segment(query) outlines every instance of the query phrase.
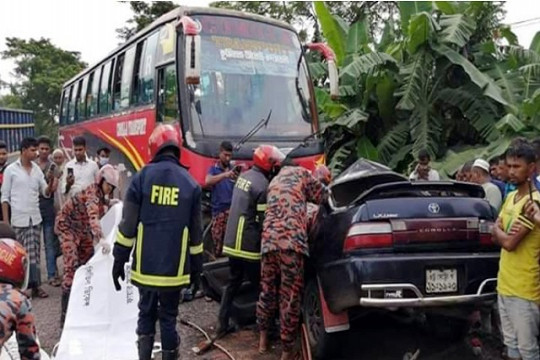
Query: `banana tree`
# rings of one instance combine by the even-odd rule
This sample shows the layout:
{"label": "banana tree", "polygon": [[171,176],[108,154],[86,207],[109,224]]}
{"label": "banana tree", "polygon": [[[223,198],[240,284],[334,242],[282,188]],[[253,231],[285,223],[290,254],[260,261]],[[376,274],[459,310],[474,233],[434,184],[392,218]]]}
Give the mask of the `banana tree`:
{"label": "banana tree", "polygon": [[[324,88],[317,89],[317,98],[324,125],[330,166],[336,173],[357,157],[378,160],[397,170],[405,170],[417,152],[426,148],[435,157],[441,157],[453,146],[452,154],[460,155],[469,144],[486,144],[499,138],[505,127],[496,125],[494,119],[500,119],[502,110],[512,106],[505,94],[506,87],[477,66],[471,52],[481,45],[470,39],[484,38],[477,31],[477,21],[484,21],[479,16],[485,13],[482,3],[424,2],[399,3],[400,19],[390,18],[377,42],[370,36],[365,21],[361,20],[349,26],[330,14],[322,2],[316,2],[315,6],[323,34],[336,52],[340,66],[340,98],[338,102],[330,100]],[[309,65],[315,78],[325,77],[325,69],[319,62]],[[538,69],[535,65],[521,70],[537,75]],[[527,110],[534,110],[535,102]],[[509,38],[512,32],[504,31]]]}
{"label": "banana tree", "polygon": [[437,166],[446,175],[452,174],[460,164],[475,157],[489,158],[504,153],[513,139],[519,136],[530,138],[538,136],[540,132],[540,32],[538,32],[528,49],[516,45],[512,45],[496,47],[495,44],[485,44],[475,56],[484,60],[483,71],[501,88],[504,101],[503,106],[498,108],[484,102],[484,107],[479,107],[478,104],[468,103],[459,98],[455,92],[448,90],[443,94],[447,101],[452,103],[458,108],[481,129],[486,142],[482,145],[475,148],[475,152],[472,157],[468,149],[457,151],[448,152]]}

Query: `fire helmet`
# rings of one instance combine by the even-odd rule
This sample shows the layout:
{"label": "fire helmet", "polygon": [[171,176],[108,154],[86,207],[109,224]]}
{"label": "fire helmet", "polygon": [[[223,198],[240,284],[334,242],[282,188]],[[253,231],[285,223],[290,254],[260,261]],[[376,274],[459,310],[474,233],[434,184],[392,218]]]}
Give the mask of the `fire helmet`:
{"label": "fire helmet", "polygon": [[175,147],[179,152],[180,150],[181,138],[179,130],[175,126],[168,124],[164,124],[162,125],[158,125],[153,131],[149,139],[149,145],[150,155],[153,159],[156,155],[166,147]]}
{"label": "fire helmet", "polygon": [[27,253],[24,247],[18,242],[12,239],[2,238],[0,241],[0,282],[9,283],[16,287],[24,290],[27,286],[29,273],[29,261]]}
{"label": "fire helmet", "polygon": [[108,183],[116,188],[118,187],[119,181],[119,175],[112,165],[108,164],[106,164],[100,169],[96,175],[96,184],[100,184],[102,179],[103,179]]}
{"label": "fire helmet", "polygon": [[327,186],[331,181],[332,180],[332,176],[330,170],[324,165],[318,165],[313,171],[313,176],[322,183]]}
{"label": "fire helmet", "polygon": [[253,161],[256,166],[265,171],[269,172],[275,167],[280,166],[282,161],[285,159],[285,155],[276,147],[271,145],[259,145],[255,150],[253,156]]}

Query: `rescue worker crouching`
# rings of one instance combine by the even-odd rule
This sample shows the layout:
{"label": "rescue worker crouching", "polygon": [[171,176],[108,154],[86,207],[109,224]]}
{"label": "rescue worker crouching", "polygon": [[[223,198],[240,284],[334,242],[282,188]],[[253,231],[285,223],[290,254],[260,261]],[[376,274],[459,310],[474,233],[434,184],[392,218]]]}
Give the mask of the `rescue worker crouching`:
{"label": "rescue worker crouching", "polygon": [[147,360],[151,358],[157,318],[160,322],[163,360],[177,359],[180,339],[176,330],[176,326],[181,289],[188,286],[201,272],[202,260],[201,189],[185,168],[180,165],[180,135],[177,129],[170,125],[159,125],[153,132],[149,139],[149,145],[152,161],[133,177],[125,196],[122,219],[119,226],[113,253],[115,259],[112,274],[116,289],[120,290],[119,278],[125,279],[124,265],[128,260],[134,246],[131,271],[131,282],[139,288],[140,297],[137,329],[139,360]]}
{"label": "rescue worker crouching", "polygon": [[301,296],[304,283],[304,258],[309,255],[307,227],[307,202],[320,204],[325,197],[326,192],[322,183],[311,175],[309,170],[295,165],[289,157],[284,162],[280,171],[269,184],[267,196],[267,208],[264,221],[261,242],[261,290],[259,300],[257,304],[257,322],[260,330],[259,353],[265,353],[268,348],[268,328],[276,310],[279,305],[280,323],[280,335],[283,347],[281,359],[285,360],[294,359],[294,346],[299,330]]}
{"label": "rescue worker crouching", "polygon": [[253,167],[239,176],[234,187],[231,206],[225,234],[223,253],[229,257],[230,281],[223,293],[218,319],[218,325],[216,331],[218,337],[223,336],[229,329],[229,321],[232,303],[240,288],[245,276],[258,291],[260,279],[260,261],[261,257],[260,246],[263,216],[266,209],[266,194],[269,182],[279,169],[280,164],[286,156],[274,146],[268,145],[261,145],[253,152]]}
{"label": "rescue worker crouching", "polygon": [[19,355],[22,360],[36,360],[40,359],[40,350],[36,335],[35,318],[32,312],[31,302],[23,293],[28,283],[29,275],[29,261],[25,248],[15,240],[15,234],[9,225],[2,223],[0,226],[0,252],[4,255],[0,257],[0,326],[2,330],[0,333],[0,350],[15,331],[18,344]]}
{"label": "rescue worker crouching", "polygon": [[59,235],[64,265],[64,272],[62,280],[61,321],[62,327],[64,322],[68,306],[70,293],[75,272],[81,266],[87,263],[94,254],[94,242],[98,243],[104,253],[110,253],[110,245],[105,241],[100,222],[111,203],[110,198],[114,190],[118,185],[118,174],[112,165],[104,165],[96,175],[95,183],[89,186],[68,199],[64,204],[55,221],[55,233]]}

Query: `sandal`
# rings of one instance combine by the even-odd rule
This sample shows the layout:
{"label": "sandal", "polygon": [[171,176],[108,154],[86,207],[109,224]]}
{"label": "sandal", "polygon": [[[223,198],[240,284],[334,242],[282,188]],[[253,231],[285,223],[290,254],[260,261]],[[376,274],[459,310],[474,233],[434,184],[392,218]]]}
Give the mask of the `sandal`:
{"label": "sandal", "polygon": [[39,287],[32,290],[32,294],[33,296],[37,296],[39,298],[47,298],[50,296],[40,287]]}
{"label": "sandal", "polygon": [[48,284],[51,286],[55,287],[59,287],[61,285],[61,281],[57,278],[51,278],[53,279],[49,279]]}
{"label": "sandal", "polygon": [[32,289],[28,289],[24,291],[24,295],[29,299],[32,299],[32,293],[33,293]]}

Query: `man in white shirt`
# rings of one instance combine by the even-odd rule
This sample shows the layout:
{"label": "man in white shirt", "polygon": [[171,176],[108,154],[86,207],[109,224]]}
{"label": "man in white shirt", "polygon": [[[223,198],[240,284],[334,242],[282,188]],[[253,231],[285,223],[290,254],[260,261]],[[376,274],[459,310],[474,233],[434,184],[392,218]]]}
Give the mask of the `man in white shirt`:
{"label": "man in white shirt", "polygon": [[502,195],[500,190],[496,185],[491,182],[490,171],[490,165],[486,160],[478,159],[474,161],[471,172],[471,182],[478,184],[482,186],[486,194],[485,198],[494,209],[498,212],[502,204]]}
{"label": "man in white shirt", "polygon": [[95,182],[95,177],[99,169],[98,165],[87,157],[86,150],[86,140],[82,137],[75,137],[73,140],[73,146],[74,158],[67,162],[64,168],[64,172],[60,184],[60,191],[69,197],[74,195]]}
{"label": "man in white shirt", "polygon": [[421,150],[418,154],[417,165],[414,171],[409,175],[409,180],[414,181],[439,181],[440,179],[439,173],[435,170],[431,168],[430,164],[431,158],[429,152],[426,150]]}
{"label": "man in white shirt", "polygon": [[[30,270],[27,296],[38,296],[43,298],[48,296],[41,287],[40,260],[40,240],[42,219],[39,206],[39,194],[48,197],[56,190],[57,182],[54,177],[48,185],[40,168],[34,161],[37,156],[37,141],[33,138],[25,138],[21,143],[21,157],[5,169],[1,191],[2,210],[4,222],[11,224],[19,242],[24,246],[28,254]],[[9,218],[9,210],[11,210],[11,215]]]}

